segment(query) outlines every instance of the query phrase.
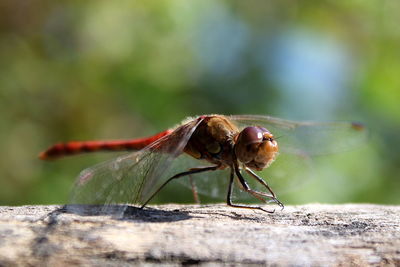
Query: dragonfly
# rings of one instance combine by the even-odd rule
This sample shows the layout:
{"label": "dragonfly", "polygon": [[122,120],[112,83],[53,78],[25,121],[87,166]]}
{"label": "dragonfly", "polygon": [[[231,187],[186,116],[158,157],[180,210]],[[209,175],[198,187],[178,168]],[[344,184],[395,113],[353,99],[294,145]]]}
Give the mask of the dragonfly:
{"label": "dragonfly", "polygon": [[[323,154],[346,150],[360,142],[365,134],[365,128],[362,124],[353,122],[301,122],[260,115],[221,115],[213,114],[187,118],[176,126],[149,137],[126,140],[96,141],[76,141],[56,144],[41,153],[38,158],[46,160],[88,152],[105,151],[134,151],[86,169],[79,174],[71,195],[71,204],[96,204],[105,207],[118,204],[127,205],[136,205],[143,209],[169,182],[194,175],[221,170],[226,171],[228,183],[226,190],[226,204],[232,207],[259,210],[272,214],[275,210],[267,209],[261,205],[253,205],[233,202],[232,196],[235,185],[255,199],[263,203],[274,203],[283,209],[284,206],[267,182],[257,173],[267,168],[275,161],[280,153],[287,153],[301,156]],[[180,171],[172,174],[167,170],[183,155],[202,163],[206,166],[186,166]],[[249,177],[260,186],[254,189],[248,181]],[[196,187],[192,184],[194,194],[196,199]]]}

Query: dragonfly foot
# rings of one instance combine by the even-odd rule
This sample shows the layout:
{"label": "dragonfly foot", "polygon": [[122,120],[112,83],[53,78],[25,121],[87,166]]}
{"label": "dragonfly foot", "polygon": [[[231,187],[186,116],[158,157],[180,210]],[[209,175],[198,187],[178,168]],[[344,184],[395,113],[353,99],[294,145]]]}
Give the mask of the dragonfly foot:
{"label": "dragonfly foot", "polygon": [[274,208],[271,212],[271,210],[267,210],[261,207],[258,207],[258,209],[267,213],[271,214],[275,213],[275,209]]}

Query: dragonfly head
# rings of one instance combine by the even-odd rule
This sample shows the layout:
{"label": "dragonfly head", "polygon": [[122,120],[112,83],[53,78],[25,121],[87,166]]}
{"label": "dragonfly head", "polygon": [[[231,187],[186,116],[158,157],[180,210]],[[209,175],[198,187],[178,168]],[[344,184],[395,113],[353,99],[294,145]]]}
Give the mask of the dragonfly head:
{"label": "dragonfly head", "polygon": [[248,167],[257,170],[261,170],[269,166],[274,160],[278,153],[278,145],[272,134],[266,129],[262,127],[256,126],[251,126],[243,129],[237,136],[234,148],[237,159]]}

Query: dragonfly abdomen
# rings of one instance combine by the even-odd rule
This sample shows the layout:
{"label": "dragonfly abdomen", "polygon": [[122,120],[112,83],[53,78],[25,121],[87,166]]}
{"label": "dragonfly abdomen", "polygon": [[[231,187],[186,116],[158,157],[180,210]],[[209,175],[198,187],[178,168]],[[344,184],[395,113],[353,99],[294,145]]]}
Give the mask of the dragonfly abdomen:
{"label": "dragonfly abdomen", "polygon": [[171,130],[167,130],[150,137],[144,138],[125,140],[98,141],[75,141],[64,143],[59,143],[52,146],[45,151],[39,154],[39,158],[44,160],[49,159],[54,159],[59,158],[65,156],[78,154],[90,152],[103,151],[130,151],[141,150],[155,141],[171,133]]}

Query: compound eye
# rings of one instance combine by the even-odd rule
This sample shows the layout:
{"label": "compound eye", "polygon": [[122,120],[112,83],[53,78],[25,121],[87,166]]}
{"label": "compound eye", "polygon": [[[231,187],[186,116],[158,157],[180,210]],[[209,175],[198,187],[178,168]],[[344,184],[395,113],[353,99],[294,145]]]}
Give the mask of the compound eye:
{"label": "compound eye", "polygon": [[256,143],[260,143],[263,141],[263,137],[264,129],[258,127],[250,126],[252,127],[247,127],[243,129],[239,135],[238,140],[238,141],[244,145],[247,145]]}

